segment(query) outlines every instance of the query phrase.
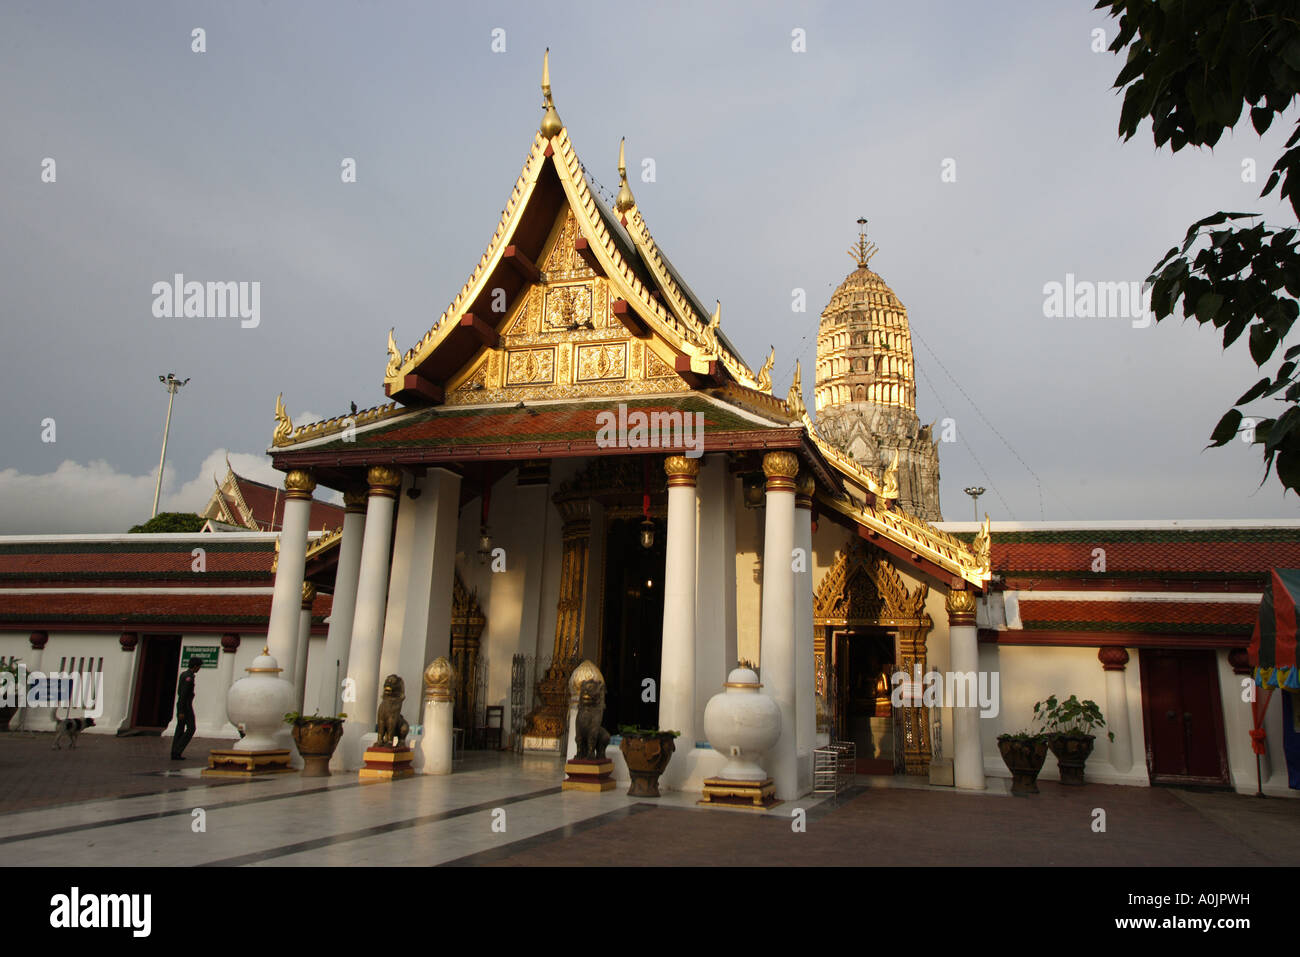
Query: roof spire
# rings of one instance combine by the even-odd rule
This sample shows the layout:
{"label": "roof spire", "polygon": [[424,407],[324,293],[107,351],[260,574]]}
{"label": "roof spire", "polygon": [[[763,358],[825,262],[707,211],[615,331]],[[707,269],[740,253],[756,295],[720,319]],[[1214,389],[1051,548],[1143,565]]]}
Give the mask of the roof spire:
{"label": "roof spire", "polygon": [[870,260],[878,250],[877,246],[866,239],[866,231],[867,219],[859,217],[857,221],[860,228],[858,240],[854,245],[849,248],[848,253],[857,263],[860,268],[866,268]]}
{"label": "roof spire", "polygon": [[627,181],[625,155],[625,138],[621,138],[620,143],[618,169],[620,180],[620,188],[616,197],[615,205],[618,212],[624,213],[635,205],[635,201]]}
{"label": "roof spire", "polygon": [[548,139],[552,138],[562,131],[563,124],[554,105],[552,95],[549,71],[549,47],[544,54],[542,85],[545,113],[540,126],[541,133]]}

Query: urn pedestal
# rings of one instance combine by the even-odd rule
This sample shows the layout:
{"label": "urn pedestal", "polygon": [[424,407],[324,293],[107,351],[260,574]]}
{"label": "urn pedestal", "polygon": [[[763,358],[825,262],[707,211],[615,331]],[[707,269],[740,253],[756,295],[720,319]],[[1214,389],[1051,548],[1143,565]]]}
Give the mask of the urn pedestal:
{"label": "urn pedestal", "polygon": [[282,669],[265,648],[247,669],[248,675],[232,684],[227,695],[227,711],[231,724],[244,726],[245,736],[228,749],[210,750],[209,767],[202,772],[204,776],[249,778],[292,772],[292,751],[281,746],[275,735],[283,729],[285,714],[293,709],[295,692],[291,684],[278,677]]}
{"label": "urn pedestal", "polygon": [[[562,790],[571,790],[601,792],[614,789],[616,784],[612,777],[614,763],[607,759],[575,759],[566,762],[564,770],[566,775],[562,785]],[[658,796],[657,790],[654,796]]]}
{"label": "urn pedestal", "polygon": [[757,762],[779,739],[781,731],[781,710],[773,699],[762,693],[757,673],[741,666],[729,674],[723,692],[712,697],[706,706],[704,717],[705,732],[712,747],[730,759],[715,777],[705,779],[700,806],[764,811],[779,803],[774,796],[774,782]]}

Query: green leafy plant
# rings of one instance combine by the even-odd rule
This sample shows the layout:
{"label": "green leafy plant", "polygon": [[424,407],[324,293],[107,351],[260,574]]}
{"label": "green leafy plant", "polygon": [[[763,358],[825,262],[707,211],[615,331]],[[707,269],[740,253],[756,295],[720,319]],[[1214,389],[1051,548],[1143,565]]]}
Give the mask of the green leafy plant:
{"label": "green leafy plant", "polygon": [[[1060,701],[1054,694],[1047,699],[1034,704],[1034,714],[1036,719],[1042,722],[1045,733],[1049,735],[1067,735],[1084,736],[1093,734],[1094,729],[1104,727],[1105,721],[1096,701],[1086,700],[1080,702],[1076,695],[1072,695],[1064,701]],[[1107,731],[1108,739],[1113,742],[1115,733]]]}
{"label": "green leafy plant", "polygon": [[173,512],[163,512],[143,523],[130,528],[128,533],[189,533],[201,531],[206,522],[203,517],[193,513]]}
{"label": "green leafy plant", "polygon": [[663,730],[655,728],[644,728],[633,725],[619,725],[619,731],[620,735],[627,736],[649,736],[670,735],[674,738],[680,736],[680,732],[669,730]]}
{"label": "green leafy plant", "polygon": [[289,725],[315,723],[342,723],[347,717],[346,713],[341,713],[336,716],[321,716],[318,711],[311,716],[304,716],[297,712],[289,712],[284,715],[284,722]]}

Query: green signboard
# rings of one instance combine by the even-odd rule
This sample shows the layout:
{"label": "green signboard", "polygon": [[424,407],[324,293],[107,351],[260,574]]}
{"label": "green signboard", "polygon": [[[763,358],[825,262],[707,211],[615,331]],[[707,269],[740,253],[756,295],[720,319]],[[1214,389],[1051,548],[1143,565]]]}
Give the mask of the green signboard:
{"label": "green signboard", "polygon": [[182,649],[180,661],[182,669],[187,668],[191,658],[196,657],[202,659],[202,669],[217,668],[220,651],[220,646],[187,646]]}

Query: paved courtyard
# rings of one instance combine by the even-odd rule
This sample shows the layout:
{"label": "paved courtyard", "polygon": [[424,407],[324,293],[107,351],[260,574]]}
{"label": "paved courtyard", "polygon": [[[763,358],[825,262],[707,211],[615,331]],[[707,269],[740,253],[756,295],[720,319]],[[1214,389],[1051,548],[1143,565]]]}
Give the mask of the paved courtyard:
{"label": "paved courtyard", "polygon": [[[194,740],[186,762],[169,761],[169,739],[84,736],[77,751],[53,751],[51,734],[0,734],[0,843],[7,864],[274,865],[828,865],[1125,865],[1208,866],[1300,864],[1300,801],[1220,793],[1097,785],[1074,789],[1044,781],[1036,798],[1012,798],[999,778],[983,793],[962,793],[897,778],[859,778],[853,791],[836,799],[806,798],[762,814],[697,808],[691,795],[667,793],[658,801],[628,798],[621,789],[601,794],[561,791],[558,762],[548,758],[469,752],[454,775],[361,785],[352,774],[307,780],[293,774],[260,781],[207,781],[198,775],[207,749],[220,742]],[[792,828],[794,809],[805,811],[806,830]],[[1093,830],[1099,811],[1105,814],[1105,831]]]}

